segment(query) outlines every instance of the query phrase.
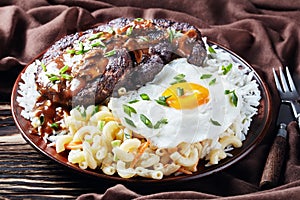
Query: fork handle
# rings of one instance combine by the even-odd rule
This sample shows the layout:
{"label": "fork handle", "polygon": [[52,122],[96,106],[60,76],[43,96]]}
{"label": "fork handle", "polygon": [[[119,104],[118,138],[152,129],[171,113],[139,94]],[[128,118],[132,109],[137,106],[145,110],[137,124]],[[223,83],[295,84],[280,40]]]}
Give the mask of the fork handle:
{"label": "fork handle", "polygon": [[286,126],[285,124],[281,124],[277,135],[270,150],[264,169],[261,180],[259,185],[260,189],[269,189],[277,185],[279,180],[284,159],[285,159],[286,145],[287,144],[286,137],[287,132],[286,131]]}

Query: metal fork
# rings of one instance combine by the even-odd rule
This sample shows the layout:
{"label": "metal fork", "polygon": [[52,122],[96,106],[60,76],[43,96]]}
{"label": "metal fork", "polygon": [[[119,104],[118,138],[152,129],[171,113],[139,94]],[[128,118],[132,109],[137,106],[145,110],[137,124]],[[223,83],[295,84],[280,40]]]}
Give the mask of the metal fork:
{"label": "metal fork", "polygon": [[[289,71],[288,67],[286,67],[286,77],[281,67],[279,67],[279,72],[281,83],[280,82],[278,77],[274,68],[273,69],[273,73],[275,81],[276,86],[280,96],[282,102],[284,103],[288,103],[291,105],[292,109],[294,115],[297,120],[298,124],[300,124],[300,104],[298,103],[299,97],[299,93],[298,93],[293,80]],[[287,76],[287,81],[286,79]]]}

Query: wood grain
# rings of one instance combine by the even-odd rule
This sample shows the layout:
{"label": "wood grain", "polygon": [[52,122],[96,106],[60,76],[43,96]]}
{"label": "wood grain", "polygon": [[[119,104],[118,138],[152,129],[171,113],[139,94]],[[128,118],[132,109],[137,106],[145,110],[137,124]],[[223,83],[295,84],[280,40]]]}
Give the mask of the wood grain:
{"label": "wood grain", "polygon": [[38,152],[24,140],[14,124],[11,114],[9,104],[0,103],[0,108],[0,199],[74,199],[82,194],[90,192],[103,193],[109,187],[110,187],[116,184],[104,181],[100,181],[89,177],[85,177],[70,170],[51,160]]}

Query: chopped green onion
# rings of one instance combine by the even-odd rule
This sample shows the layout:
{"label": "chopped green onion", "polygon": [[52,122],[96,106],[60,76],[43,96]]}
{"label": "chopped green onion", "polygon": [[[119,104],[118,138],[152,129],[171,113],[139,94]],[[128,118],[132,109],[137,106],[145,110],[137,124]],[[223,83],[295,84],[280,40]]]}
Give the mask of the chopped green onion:
{"label": "chopped green onion", "polygon": [[131,113],[135,113],[136,114],[137,113],[135,109],[132,107],[124,104],[123,107],[123,111],[128,115],[131,117]]}
{"label": "chopped green onion", "polygon": [[236,96],[235,90],[229,91],[231,90],[226,90],[225,89],[224,94],[229,95],[230,95],[230,102],[236,107],[237,107],[238,99],[237,94]]}
{"label": "chopped green onion", "polygon": [[110,57],[116,54],[116,51],[115,50],[111,50],[111,51],[105,53],[104,56],[105,57]]}
{"label": "chopped green onion", "polygon": [[98,40],[98,41],[90,45],[93,47],[99,47],[99,46],[103,47],[107,46],[100,40]]}
{"label": "chopped green onion", "polygon": [[77,52],[73,49],[67,49],[66,52],[70,54],[75,54]]}
{"label": "chopped green onion", "polygon": [[127,103],[132,104],[138,102],[140,100],[135,99],[137,100],[133,100]]}
{"label": "chopped green onion", "polygon": [[184,89],[180,87],[177,87],[176,92],[177,90],[177,96],[183,96],[184,94]]}
{"label": "chopped green onion", "polygon": [[204,74],[199,78],[202,79],[208,79],[212,77],[212,74]]}
{"label": "chopped green onion", "polygon": [[58,76],[54,75],[48,78],[51,82],[55,82],[60,80],[60,78]]}
{"label": "chopped green onion", "polygon": [[41,63],[41,66],[44,72],[46,72],[47,71],[46,66],[44,63]]}
{"label": "chopped green onion", "polygon": [[60,126],[56,123],[52,123],[50,126],[50,128],[56,129]]}
{"label": "chopped green onion", "polygon": [[81,116],[84,118],[86,118],[86,110],[84,108],[82,113],[81,111]]}
{"label": "chopped green onion", "polygon": [[226,75],[231,69],[233,65],[232,64],[231,62],[230,64],[226,66],[222,66],[223,74],[224,75]]}
{"label": "chopped green onion", "polygon": [[143,93],[144,94],[140,94],[140,97],[144,100],[150,100],[150,98],[147,94]]}
{"label": "chopped green onion", "polygon": [[154,129],[162,128],[161,127],[161,126],[168,123],[168,120],[165,118],[164,118],[160,120],[154,125]]}
{"label": "chopped green onion", "polygon": [[171,28],[168,28],[167,31],[169,35],[169,41],[172,42],[175,36],[175,30]]}
{"label": "chopped green onion", "polygon": [[97,33],[92,35],[88,40],[92,41],[93,40],[98,39],[102,34],[103,36],[103,32],[99,32]]}
{"label": "chopped green onion", "polygon": [[143,18],[135,18],[135,22],[136,21],[140,22],[144,20]]}
{"label": "chopped green onion", "polygon": [[216,83],[216,78],[212,79],[209,83],[210,86]]}
{"label": "chopped green onion", "polygon": [[179,83],[186,82],[185,78],[184,80],[185,76],[184,74],[179,74],[174,77],[173,78],[175,81],[169,84],[173,85],[177,83]]}
{"label": "chopped green onion", "polygon": [[130,139],[131,137],[131,133],[130,132],[124,131],[124,135],[125,139]]}
{"label": "chopped green onion", "polygon": [[127,36],[131,35],[133,31],[133,27],[131,25],[128,29],[127,27],[126,34]]}
{"label": "chopped green onion", "polygon": [[183,74],[179,74],[174,77],[172,78],[176,80],[181,80],[185,78],[185,75]]}
{"label": "chopped green onion", "polygon": [[59,72],[60,74],[64,74],[68,69],[69,67],[70,66],[66,65],[60,69]]}
{"label": "chopped green onion", "polygon": [[210,53],[216,53],[214,49],[215,48],[213,48],[210,46],[209,45],[208,50]]}
{"label": "chopped green onion", "polygon": [[140,114],[140,120],[149,128],[153,128],[152,122],[144,115],[142,114]]}
{"label": "chopped green onion", "polygon": [[96,105],[94,108],[94,109],[91,115],[92,117],[95,113],[99,112],[99,105]]}
{"label": "chopped green onion", "polygon": [[164,96],[160,96],[158,100],[154,100],[159,104],[165,106],[169,107],[167,106],[169,106],[166,101],[170,96],[171,98],[171,95],[170,95],[166,97]]}
{"label": "chopped green onion", "polygon": [[65,74],[61,74],[61,77],[67,80],[71,80],[73,77],[71,75]]}
{"label": "chopped green onion", "polygon": [[76,55],[80,55],[85,53],[89,51],[90,50],[85,50],[84,48],[84,44],[81,42],[79,42],[79,50],[78,50],[74,52]]}
{"label": "chopped green onion", "polygon": [[126,123],[134,127],[136,127],[133,121],[125,117],[126,118],[124,118]]}
{"label": "chopped green onion", "polygon": [[103,128],[105,124],[105,121],[102,121],[102,120],[98,122],[98,126],[100,131],[103,131]]}
{"label": "chopped green onion", "polygon": [[149,40],[149,39],[143,36],[140,36],[139,39],[143,41],[148,42]]}
{"label": "chopped green onion", "polygon": [[121,140],[115,140],[111,141],[112,148],[113,147],[117,147],[121,145]]}
{"label": "chopped green onion", "polygon": [[210,119],[210,121],[213,125],[217,126],[221,126],[221,124],[219,122],[212,119]]}
{"label": "chopped green onion", "polygon": [[83,51],[82,52],[84,51],[84,46],[82,42],[80,42],[79,45],[79,51]]}

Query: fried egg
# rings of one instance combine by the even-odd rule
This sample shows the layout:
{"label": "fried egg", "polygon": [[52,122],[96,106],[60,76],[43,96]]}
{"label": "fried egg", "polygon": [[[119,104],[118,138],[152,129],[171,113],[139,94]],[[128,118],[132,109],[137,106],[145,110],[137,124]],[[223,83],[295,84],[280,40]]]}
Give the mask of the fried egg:
{"label": "fried egg", "polygon": [[241,107],[241,102],[236,85],[229,82],[219,70],[209,70],[203,67],[198,67],[188,63],[185,58],[180,58],[175,60],[164,66],[161,72],[156,75],[153,81],[149,82],[137,90],[127,92],[118,98],[111,98],[108,106],[111,109],[114,116],[120,119],[122,125],[147,139],[155,146],[159,148],[169,148],[174,147],[183,142],[193,143],[209,139],[213,140],[219,137],[232,123],[239,116]]}

